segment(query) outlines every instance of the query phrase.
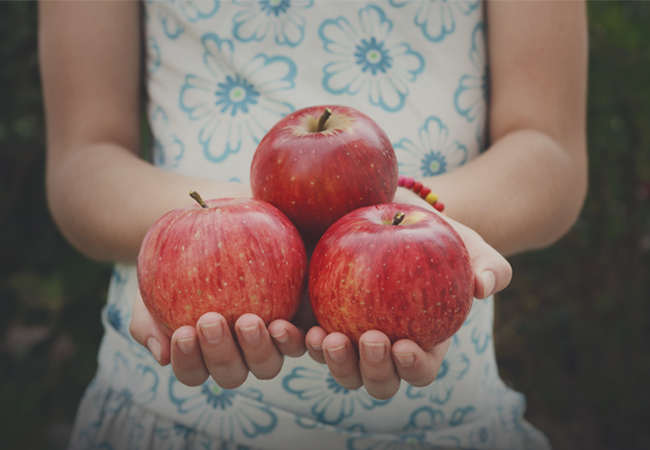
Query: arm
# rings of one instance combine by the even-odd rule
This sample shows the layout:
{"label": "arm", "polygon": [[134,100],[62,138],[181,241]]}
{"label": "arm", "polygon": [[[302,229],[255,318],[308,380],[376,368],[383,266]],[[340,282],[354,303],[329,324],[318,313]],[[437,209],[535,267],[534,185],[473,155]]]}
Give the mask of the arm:
{"label": "arm", "polygon": [[[499,260],[499,256],[482,242],[481,238],[505,255],[548,245],[560,237],[575,221],[584,201],[587,175],[585,121],[587,39],[585,10],[583,2],[494,2],[488,4],[488,37],[491,73],[490,134],[493,143],[484,154],[454,172],[423,180],[446,204],[446,212],[466,243],[472,259],[476,284],[475,297],[484,298],[508,285],[511,273]],[[348,338],[338,333],[327,334],[320,327],[313,327],[307,335],[307,349],[313,358],[328,365],[333,376],[342,386],[351,389],[364,385],[371,396],[388,399],[398,391],[401,378],[415,386],[425,386],[435,379],[450,342],[444,342],[426,353],[412,341],[401,340],[391,346],[386,336],[377,331],[369,331],[360,338],[360,353],[358,357]],[[413,193],[399,187],[395,201],[429,206]],[[363,352],[368,349],[382,349],[381,357]],[[495,273],[491,281],[483,279],[482,274]]]}
{"label": "arm", "polygon": [[[173,174],[156,168],[139,157],[140,135],[140,24],[138,4],[134,2],[40,2],[39,35],[41,67],[45,99],[47,127],[47,155],[46,186],[51,212],[64,236],[87,257],[107,261],[135,262],[141,241],[149,227],[162,215],[172,209],[193,202],[188,195],[190,188],[199,191],[206,198],[241,196],[250,196],[249,185],[220,183],[204,179]],[[130,329],[135,340],[149,349],[161,364],[171,364],[179,380],[189,385],[200,384],[210,375],[224,387],[235,387],[243,382],[250,371],[260,378],[273,377],[281,368],[284,355],[296,356],[305,352],[303,333],[287,321],[275,321],[266,328],[259,317],[249,314],[241,317],[236,324],[237,334],[251,337],[252,345],[241,339],[238,346],[220,314],[210,312],[202,317],[196,327],[182,327],[170,340],[155,323],[137,294]],[[222,338],[217,342],[207,331],[223,329]]]}
{"label": "arm", "polygon": [[445,202],[448,215],[475,230],[491,245],[505,255],[546,246],[560,238],[575,222],[585,199],[587,187],[586,118],[587,28],[584,2],[565,2],[487,2],[488,33],[487,37],[490,66],[490,86],[489,135],[492,145],[478,158],[450,173],[423,181]]}
{"label": "arm", "polygon": [[215,182],[210,180],[173,174],[156,168],[139,157],[141,108],[140,75],[140,18],[137,2],[40,2],[39,45],[46,114],[47,144],[46,184],[50,210],[63,235],[81,252],[92,259],[108,261],[134,262],[142,239],[150,226],[165,212],[192,202],[188,195],[190,188],[199,191],[205,198],[250,195],[248,186]]}

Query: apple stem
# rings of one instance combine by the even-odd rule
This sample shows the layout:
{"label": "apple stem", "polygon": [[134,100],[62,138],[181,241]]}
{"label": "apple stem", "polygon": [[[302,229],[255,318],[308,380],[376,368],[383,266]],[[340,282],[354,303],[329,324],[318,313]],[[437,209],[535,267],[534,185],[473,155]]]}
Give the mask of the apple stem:
{"label": "apple stem", "polygon": [[201,205],[201,207],[206,209],[210,207],[206,204],[198,193],[197,191],[191,190],[189,194],[191,197]]}
{"label": "apple stem", "polygon": [[403,212],[400,212],[396,213],[393,219],[392,225],[398,225],[404,221],[405,215]]}
{"label": "apple stem", "polygon": [[325,123],[329,118],[331,116],[332,112],[330,108],[325,108],[325,109],[320,118],[318,124],[316,132],[320,132],[324,130]]}

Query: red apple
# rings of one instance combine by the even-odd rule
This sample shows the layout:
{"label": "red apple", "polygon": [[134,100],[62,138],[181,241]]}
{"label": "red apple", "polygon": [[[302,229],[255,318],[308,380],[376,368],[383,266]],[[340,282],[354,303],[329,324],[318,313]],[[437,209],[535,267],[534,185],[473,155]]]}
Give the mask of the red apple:
{"label": "red apple", "polygon": [[203,201],[196,195],[199,204],[174,210],[161,217],[149,230],[142,242],[137,262],[138,283],[142,297],[152,316],[168,336],[183,325],[195,326],[199,318],[206,312],[213,311],[223,315],[232,329],[237,318],[245,313],[257,314],[267,325],[275,319],[290,320],[297,311],[306,288],[307,260],[304,245],[294,225],[278,210],[270,204],[258,200],[228,198]]}
{"label": "red apple", "polygon": [[398,178],[398,165],[392,145],[384,132],[371,118],[352,108],[344,106],[314,106],[297,111],[281,119],[264,137],[257,148],[252,162],[250,179],[254,198],[269,202],[282,211],[296,226],[307,243],[315,244],[329,226],[344,215],[360,207],[392,201],[397,188]]}
{"label": "red apple", "polygon": [[425,350],[449,338],[461,327],[468,315],[473,301],[474,279],[469,256],[464,244],[455,230],[438,214],[417,206],[391,203],[362,208],[346,215],[329,228],[317,245],[311,259],[309,273],[309,293],[313,310],[318,323],[328,332],[341,332],[348,336],[356,346],[362,333],[371,330],[383,331],[393,342],[402,339],[412,339]]}

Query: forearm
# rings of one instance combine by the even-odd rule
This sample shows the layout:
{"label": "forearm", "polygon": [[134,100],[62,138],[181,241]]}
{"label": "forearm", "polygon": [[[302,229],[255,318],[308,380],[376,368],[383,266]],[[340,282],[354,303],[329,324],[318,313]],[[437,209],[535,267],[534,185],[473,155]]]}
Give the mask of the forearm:
{"label": "forearm", "polygon": [[205,198],[250,196],[249,185],[241,183],[221,183],[206,179],[175,174],[157,168],[116,144],[106,143],[97,143],[75,152],[63,160],[49,161],[47,169],[47,186],[48,202],[53,216],[62,233],[72,245],[89,258],[104,261],[135,262],[142,238],[150,226],[167,211],[193,202],[188,194],[193,188]]}
{"label": "forearm", "polygon": [[[546,246],[557,240],[570,228],[577,218],[585,198],[587,187],[587,163],[584,151],[569,151],[546,134],[532,129],[521,129],[506,134],[479,157],[454,171],[437,177],[421,180],[436,193],[444,204],[448,215],[478,232],[488,243],[505,255]],[[567,145],[584,146],[584,139],[579,137]]]}

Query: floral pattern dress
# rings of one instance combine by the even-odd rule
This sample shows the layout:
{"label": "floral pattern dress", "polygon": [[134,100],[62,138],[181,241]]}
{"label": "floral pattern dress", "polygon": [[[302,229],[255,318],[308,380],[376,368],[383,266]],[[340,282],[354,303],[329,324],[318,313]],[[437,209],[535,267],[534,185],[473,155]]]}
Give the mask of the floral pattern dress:
{"label": "floral pattern dress", "polygon": [[[226,181],[247,182],[253,153],[265,133],[283,116],[299,108],[320,104],[342,104],[354,107],[373,117],[392,139],[402,175],[428,177],[451,171],[480,154],[484,145],[488,79],[482,4],[475,0],[373,1],[340,0],[178,1],[146,1],[145,6],[146,58],[149,117],[155,164],[165,170]],[[169,367],[162,368],[129,334],[128,325],[137,285],[135,267],[116,265],[101,320],[105,328],[97,374],[82,399],[69,448],[74,449],[307,449],[392,450],[417,448],[510,449],[549,449],[545,436],[523,419],[525,397],[505,386],[498,375],[492,338],[493,298],[475,302],[468,318],[454,338],[435,382],[419,389],[404,383],[395,397],[382,401],[371,398],[363,388],[352,391],[339,386],[326,368],[307,357],[286,358],[282,371],[274,380],[260,381],[251,376],[239,389],[224,390],[211,380],[196,388],[180,384]]]}

